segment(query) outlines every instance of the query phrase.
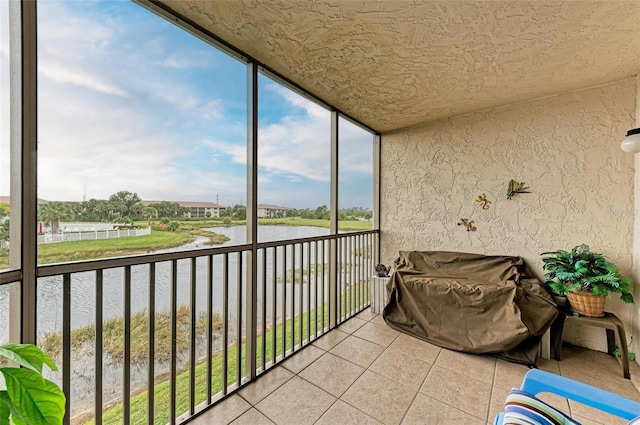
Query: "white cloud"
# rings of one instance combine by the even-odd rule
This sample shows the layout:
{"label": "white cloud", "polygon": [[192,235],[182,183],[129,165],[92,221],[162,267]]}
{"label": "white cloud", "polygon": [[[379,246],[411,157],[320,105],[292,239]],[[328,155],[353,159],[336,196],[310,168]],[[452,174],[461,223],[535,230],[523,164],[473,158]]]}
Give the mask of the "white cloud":
{"label": "white cloud", "polygon": [[124,90],[112,84],[93,73],[89,73],[73,68],[66,66],[59,62],[47,62],[40,59],[38,68],[39,74],[49,78],[58,83],[65,84],[70,84],[87,88],[107,94],[129,97],[128,93]]}
{"label": "white cloud", "polygon": [[[303,108],[304,114],[287,115],[286,111],[278,122],[260,126],[258,135],[260,176],[277,175],[287,176],[291,180],[291,175],[305,177],[312,180],[328,182],[330,178],[330,113],[325,109],[280,86],[271,85],[266,88],[275,92],[279,95],[284,97],[292,107]],[[205,140],[205,144],[230,156],[235,163],[246,164],[247,154],[245,146],[220,140]]]}
{"label": "white cloud", "polygon": [[300,108],[304,109],[307,115],[316,119],[322,120],[326,120],[328,112],[327,109],[312,101],[280,85],[274,84],[270,84],[265,88],[268,90],[277,93],[289,102],[294,107]]}
{"label": "white cloud", "polygon": [[186,60],[186,58],[181,57],[181,58],[174,56],[167,58],[161,62],[162,65],[166,67],[179,69],[183,69],[187,68],[191,66],[190,61]]}
{"label": "white cloud", "polygon": [[[292,108],[301,108],[304,113],[284,114],[278,122],[261,126],[258,135],[260,173],[279,174],[286,175],[289,181],[296,182],[302,177],[317,181],[326,182],[330,181],[330,112],[320,106],[281,86],[271,83],[266,89],[283,97]],[[343,174],[354,172],[372,174],[372,157],[373,147],[371,134],[345,120],[340,120],[340,135],[341,139],[340,166]],[[246,165],[246,147],[218,140],[206,140],[206,144],[231,156],[234,162]]]}
{"label": "white cloud", "polygon": [[212,64],[211,55],[203,54],[203,49],[189,49],[186,51],[182,51],[173,53],[169,56],[162,58],[160,62],[161,66],[182,70],[193,68],[209,68]]}
{"label": "white cloud", "polygon": [[[237,204],[246,197],[246,116],[232,116],[229,110],[242,111],[244,95],[233,100],[234,90],[228,87],[228,79],[237,78],[228,70],[213,66],[218,57],[209,46],[185,43],[173,33],[158,30],[158,26],[174,27],[135,5],[128,3],[108,3],[109,17],[91,7],[92,2],[42,2],[39,48],[39,196],[52,200],[81,200],[85,184],[88,197],[105,198],[119,190],[131,190],[146,199],[214,201],[219,194],[221,204]],[[303,207],[328,202],[330,170],[330,113],[322,107],[277,84],[268,84],[269,96],[277,95],[285,101],[286,107],[272,106],[270,122],[262,121],[259,131],[259,196],[263,202]],[[354,126],[340,125],[345,149],[340,149],[341,181],[354,172],[371,174],[371,136]],[[112,13],[122,7],[134,10],[131,15]]]}
{"label": "white cloud", "polygon": [[241,164],[246,165],[247,161],[247,150],[246,146],[232,143],[220,140],[204,140],[202,144],[224,153],[225,154],[230,156],[232,161]]}
{"label": "white cloud", "polygon": [[342,118],[339,122],[339,129],[340,145],[339,158],[341,170],[346,171],[365,174],[371,174],[373,161],[373,138],[372,134],[363,130],[358,126]]}

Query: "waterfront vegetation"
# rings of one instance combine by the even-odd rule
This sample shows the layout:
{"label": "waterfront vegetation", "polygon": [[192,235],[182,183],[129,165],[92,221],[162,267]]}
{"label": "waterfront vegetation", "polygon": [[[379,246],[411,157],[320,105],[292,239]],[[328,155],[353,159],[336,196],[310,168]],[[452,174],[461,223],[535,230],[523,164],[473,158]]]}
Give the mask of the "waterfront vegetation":
{"label": "waterfront vegetation", "polygon": [[[301,332],[303,341],[316,336],[316,328],[319,336],[328,325],[328,303],[318,309],[311,309],[310,314],[306,312],[293,318],[294,333],[292,330],[292,319],[286,320],[284,328],[287,335],[283,335],[283,322],[277,324],[275,333],[269,327],[264,335],[265,353],[262,353],[263,335],[258,335],[256,363],[260,368],[265,354],[265,364],[269,365],[273,358],[273,338],[275,337],[276,349],[275,358],[281,357],[285,349],[288,355],[293,345],[299,348]],[[132,316],[131,353],[132,362],[139,366],[146,361],[147,333],[148,314],[142,313]],[[171,391],[169,375],[157,376],[153,389],[154,393],[154,424],[163,425],[169,422],[170,408],[169,404]],[[227,349],[227,385],[236,383],[239,363],[241,368],[241,376],[245,375],[246,343],[240,344],[240,363],[238,359],[238,344],[234,342]],[[176,379],[176,412],[186,412],[189,408],[190,371],[187,365],[178,372]],[[132,395],[130,402],[131,423],[147,423],[148,388],[144,388]],[[195,367],[196,392],[194,397],[196,405],[206,401],[208,380],[206,358],[201,358]],[[211,361],[211,392],[213,396],[222,391],[223,363],[222,351],[218,350],[213,355]],[[188,349],[190,312],[184,305],[177,310],[178,329],[184,328],[184,342],[178,342],[178,352],[184,352]],[[103,424],[122,424],[123,406],[120,399],[103,408]],[[95,330],[93,325],[72,332],[72,346],[80,347],[92,340]],[[121,332],[107,333],[105,323],[104,338],[105,351],[110,347],[117,347],[122,344],[123,338]],[[354,311],[357,307],[351,295],[351,290],[347,289],[341,298],[341,311],[349,310]],[[93,414],[88,413],[74,418],[71,423],[92,425],[95,423]],[[369,282],[362,282],[354,288],[354,294],[363,294],[363,299],[368,299]],[[205,335],[206,327],[206,317],[200,315],[197,320],[196,331],[198,335]],[[215,335],[221,338],[222,318],[216,315],[212,324]],[[156,336],[163,326],[158,326],[158,321],[163,322],[169,318],[166,312],[156,316]],[[123,319],[112,319],[111,327],[123,329]],[[169,360],[157,352],[156,361]],[[48,339],[55,340],[57,334],[49,334]],[[168,323],[164,328],[169,329]]]}
{"label": "waterfront vegetation", "polygon": [[[131,324],[129,328],[129,334],[131,342],[130,359],[132,365],[138,365],[146,363],[147,359],[149,315],[147,311],[140,311],[131,315]],[[102,325],[103,341],[103,353],[116,363],[121,361],[124,357],[124,334],[125,330],[123,317],[115,317],[104,320]],[[170,333],[171,325],[171,316],[168,311],[155,313],[155,343],[154,348],[156,361],[165,362],[170,361],[171,337]],[[187,305],[180,305],[176,311],[177,334],[175,339],[177,352],[186,351],[190,346],[189,331],[190,333],[191,311]],[[71,350],[76,353],[81,351],[86,347],[95,345],[96,330],[94,324],[71,330]],[[58,332],[47,332],[40,337],[38,344],[42,349],[54,358],[60,359],[62,352],[62,334]],[[205,336],[207,327],[207,315],[203,312],[196,315],[196,334]],[[212,328],[214,332],[218,332],[222,329],[223,321],[222,316],[216,313],[212,318]]]}
{"label": "waterfront vegetation", "polygon": [[[327,219],[319,219],[295,217],[286,217],[280,218],[259,219],[258,221],[259,225],[281,225],[304,226],[320,227],[325,228],[330,228],[330,221]],[[362,231],[371,230],[373,225],[371,221],[359,220],[345,220],[343,221],[339,221],[339,230],[344,231]]]}

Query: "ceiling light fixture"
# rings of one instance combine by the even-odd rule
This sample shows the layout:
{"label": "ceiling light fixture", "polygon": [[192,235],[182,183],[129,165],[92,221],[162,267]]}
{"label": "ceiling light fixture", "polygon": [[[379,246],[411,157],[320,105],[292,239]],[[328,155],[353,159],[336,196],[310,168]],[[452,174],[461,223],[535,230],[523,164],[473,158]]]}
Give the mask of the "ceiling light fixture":
{"label": "ceiling light fixture", "polygon": [[626,136],[623,140],[621,144],[621,149],[627,153],[631,153],[635,154],[640,152],[640,128],[635,128],[637,129],[632,129],[627,132]]}

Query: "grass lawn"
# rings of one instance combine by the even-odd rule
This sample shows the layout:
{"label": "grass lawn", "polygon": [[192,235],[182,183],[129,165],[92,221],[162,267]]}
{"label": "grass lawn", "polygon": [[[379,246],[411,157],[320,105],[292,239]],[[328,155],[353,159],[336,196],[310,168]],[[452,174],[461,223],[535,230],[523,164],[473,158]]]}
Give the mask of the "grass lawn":
{"label": "grass lawn", "polygon": [[179,246],[192,241],[192,236],[187,233],[152,230],[151,235],[125,237],[119,238],[42,244],[38,245],[38,264],[44,264],[121,256],[140,254],[155,250]]}

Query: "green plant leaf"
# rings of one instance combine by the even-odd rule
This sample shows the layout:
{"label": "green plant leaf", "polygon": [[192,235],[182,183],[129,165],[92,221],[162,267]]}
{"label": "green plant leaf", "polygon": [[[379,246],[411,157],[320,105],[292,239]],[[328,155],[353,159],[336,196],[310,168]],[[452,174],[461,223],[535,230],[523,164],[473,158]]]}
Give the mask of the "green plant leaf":
{"label": "green plant leaf", "polygon": [[31,344],[7,344],[0,346],[0,355],[5,357],[24,367],[31,369],[41,374],[42,372],[42,365],[46,364],[50,367],[52,371],[57,371],[57,367],[49,355],[45,353],[36,346]]}
{"label": "green plant leaf", "polygon": [[0,368],[0,372],[4,375],[8,397],[14,408],[29,425],[61,425],[65,411],[65,395],[56,384],[44,378],[39,374],[30,369],[5,367]]}
{"label": "green plant leaf", "polygon": [[12,412],[11,407],[10,401],[6,390],[2,390],[0,393],[0,424],[9,424],[9,418]]}
{"label": "green plant leaf", "polygon": [[628,303],[634,303],[634,299],[632,294],[628,292],[623,292],[620,297],[623,302]]}
{"label": "green plant leaf", "polygon": [[3,400],[4,402],[0,404],[8,406],[8,417],[7,422],[0,422],[2,424],[6,423],[10,423],[13,425],[30,425],[20,418],[20,413],[16,409],[9,398],[7,391],[0,391],[0,400]]}

